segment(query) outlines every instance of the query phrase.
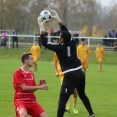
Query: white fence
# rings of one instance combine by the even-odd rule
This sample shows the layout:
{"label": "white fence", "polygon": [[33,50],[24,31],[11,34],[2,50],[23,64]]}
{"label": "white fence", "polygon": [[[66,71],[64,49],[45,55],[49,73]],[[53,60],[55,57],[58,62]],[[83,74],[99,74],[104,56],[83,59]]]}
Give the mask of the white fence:
{"label": "white fence", "polygon": [[[40,36],[30,35],[17,35],[18,39],[18,42],[19,48],[20,46],[26,48],[24,47],[29,47],[33,45],[33,40],[37,38],[38,37]],[[115,39],[113,40],[117,40],[117,38],[111,38],[97,37],[77,37],[79,40],[79,42],[81,38],[85,38],[86,40],[86,44],[90,47],[96,47],[98,43],[103,43],[103,39],[110,40]],[[8,41],[7,42],[8,48],[11,48],[12,46],[12,37],[15,35],[7,35],[8,37]],[[48,42],[51,42],[51,38],[54,38],[54,42],[58,42],[56,41],[58,38],[58,36],[47,36],[48,38]]]}

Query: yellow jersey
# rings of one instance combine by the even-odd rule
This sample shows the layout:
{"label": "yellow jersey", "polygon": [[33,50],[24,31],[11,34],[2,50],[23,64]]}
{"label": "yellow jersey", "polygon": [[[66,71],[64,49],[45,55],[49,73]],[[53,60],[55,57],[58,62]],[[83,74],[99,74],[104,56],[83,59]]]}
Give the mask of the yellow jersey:
{"label": "yellow jersey", "polygon": [[30,50],[32,54],[33,58],[35,62],[38,61],[38,60],[40,56],[41,49],[39,45],[33,45]]}
{"label": "yellow jersey", "polygon": [[82,46],[84,45],[81,45],[77,46],[77,54],[83,64],[83,62],[87,62],[85,61],[88,56],[91,52],[90,48],[86,45]]}
{"label": "yellow jersey", "polygon": [[97,58],[104,58],[104,48],[102,47],[99,48],[98,46],[95,51],[95,52],[97,56]]}

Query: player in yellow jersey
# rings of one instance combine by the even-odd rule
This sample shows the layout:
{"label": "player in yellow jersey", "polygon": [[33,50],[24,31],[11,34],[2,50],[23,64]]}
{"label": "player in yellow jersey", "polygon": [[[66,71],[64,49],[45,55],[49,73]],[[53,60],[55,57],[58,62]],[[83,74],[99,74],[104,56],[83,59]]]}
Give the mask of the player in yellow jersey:
{"label": "player in yellow jersey", "polygon": [[85,44],[85,39],[83,38],[81,39],[81,43],[78,47],[77,45],[77,55],[79,59],[80,59],[82,64],[82,68],[86,76],[86,70],[88,67],[88,60],[90,56],[91,51],[89,47],[86,45]]}
{"label": "player in yellow jersey", "polygon": [[100,46],[102,45],[99,43],[98,46],[95,51],[97,60],[99,64],[99,72],[103,72],[102,67],[102,62],[104,58],[104,48]]}
{"label": "player in yellow jersey", "polygon": [[[60,77],[61,85],[62,85],[63,80],[64,76],[63,72],[62,72],[60,64],[57,56],[56,53],[55,53],[53,58],[55,71],[56,76],[59,76]],[[74,113],[78,113],[78,110],[76,109],[77,97],[77,91],[78,90],[74,89],[73,98],[73,111]],[[70,99],[69,99],[66,105],[66,112],[70,112]]]}
{"label": "player in yellow jersey", "polygon": [[34,40],[34,44],[31,48],[30,50],[31,52],[35,63],[34,64],[34,72],[36,72],[38,68],[37,67],[37,62],[40,58],[40,55],[41,49],[37,42],[37,40]]}

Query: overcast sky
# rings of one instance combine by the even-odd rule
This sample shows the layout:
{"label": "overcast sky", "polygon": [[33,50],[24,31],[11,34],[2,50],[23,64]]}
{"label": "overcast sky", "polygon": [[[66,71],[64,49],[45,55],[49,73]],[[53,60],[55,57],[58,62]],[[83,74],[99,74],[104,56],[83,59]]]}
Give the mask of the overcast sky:
{"label": "overcast sky", "polygon": [[[100,2],[101,2],[103,6],[109,6],[109,4],[112,0],[100,0]],[[117,3],[117,0],[113,0],[116,2],[114,3]]]}

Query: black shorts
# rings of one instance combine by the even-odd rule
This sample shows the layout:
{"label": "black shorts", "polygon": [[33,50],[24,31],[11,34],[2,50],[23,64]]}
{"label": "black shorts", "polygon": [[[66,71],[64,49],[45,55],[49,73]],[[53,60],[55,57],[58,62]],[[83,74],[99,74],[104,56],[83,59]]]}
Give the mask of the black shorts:
{"label": "black shorts", "polygon": [[74,88],[77,88],[78,91],[83,90],[84,90],[85,86],[85,77],[84,72],[80,69],[78,70],[77,70],[70,72],[64,74],[64,77],[63,82],[61,88],[61,94],[66,94],[70,95],[73,94],[74,90]]}

